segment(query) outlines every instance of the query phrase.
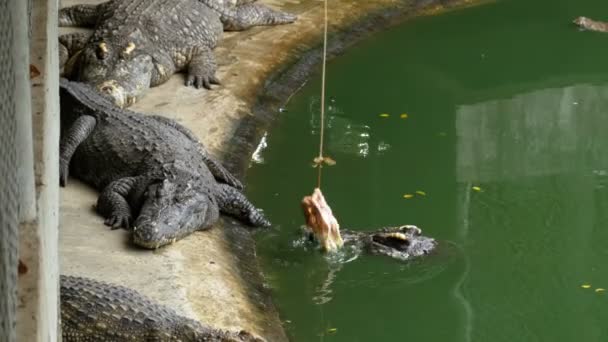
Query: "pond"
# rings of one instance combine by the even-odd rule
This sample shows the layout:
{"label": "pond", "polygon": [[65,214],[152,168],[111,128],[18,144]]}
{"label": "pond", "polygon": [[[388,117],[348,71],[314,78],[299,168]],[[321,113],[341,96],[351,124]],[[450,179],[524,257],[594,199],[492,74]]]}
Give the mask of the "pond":
{"label": "pond", "polygon": [[264,138],[248,172],[248,196],[268,214],[275,226],[257,234],[258,254],[288,334],[293,341],[576,341],[608,341],[608,298],[608,224],[608,34],[578,31],[570,22],[579,15],[608,20],[608,2],[589,0],[506,0],[431,17],[416,18],[365,40],[328,64],[326,153],[338,163],[323,170],[323,192],[343,228],[369,230],[393,225],[414,224],[441,243],[436,254],[409,263],[368,255],[329,258],[303,242],[298,228],[304,223],[299,201],[316,187],[316,171],[310,165],[318,150],[320,75],[316,75],[295,95]]}

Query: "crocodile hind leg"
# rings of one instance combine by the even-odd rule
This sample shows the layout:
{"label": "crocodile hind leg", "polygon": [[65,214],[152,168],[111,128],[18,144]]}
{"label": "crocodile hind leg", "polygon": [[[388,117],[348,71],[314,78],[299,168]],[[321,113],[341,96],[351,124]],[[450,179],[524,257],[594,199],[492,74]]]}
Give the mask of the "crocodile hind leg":
{"label": "crocodile hind leg", "polygon": [[203,87],[207,89],[211,89],[211,84],[220,84],[219,80],[216,78],[215,73],[217,69],[217,66],[213,52],[207,47],[201,46],[190,51],[192,56],[189,64],[188,65],[188,75],[186,81],[186,86],[193,86],[197,89]]}
{"label": "crocodile hind leg", "polygon": [[99,17],[103,12],[105,6],[109,3],[107,2],[95,5],[87,4],[75,5],[60,9],[59,14],[59,26],[73,26],[92,27],[96,24]]}
{"label": "crocodile hind leg", "polygon": [[61,186],[65,186],[67,182],[69,171],[69,164],[74,153],[78,147],[92,132],[96,125],[96,120],[93,116],[85,115],[77,118],[72,125],[63,135],[60,142],[60,168],[59,177]]}
{"label": "crocodile hind leg", "polygon": [[217,191],[216,198],[221,212],[234,216],[239,219],[243,219],[254,226],[262,226],[266,227],[272,225],[256,207],[238,190],[226,184],[217,184]]}
{"label": "crocodile hind leg", "polygon": [[202,156],[206,165],[209,169],[212,174],[217,181],[225,182],[227,184],[241,191],[244,187],[242,183],[223,166],[220,162],[216,160],[205,151],[205,153],[202,153]]}
{"label": "crocodile hind leg", "polygon": [[174,120],[160,115],[150,115],[149,117],[157,121],[177,130],[186,136],[193,142],[197,143],[199,147],[199,151],[204,160],[205,165],[207,166],[216,180],[230,185],[240,190],[244,188],[242,183],[226,169],[225,169],[223,165],[209,154],[193,132],[189,129],[183,126]]}
{"label": "crocodile hind leg", "polygon": [[228,10],[221,12],[221,18],[225,31],[238,31],[245,30],[254,26],[271,25],[286,24],[294,22],[297,18],[296,16],[288,13],[274,10],[261,4],[251,3],[247,3]]}

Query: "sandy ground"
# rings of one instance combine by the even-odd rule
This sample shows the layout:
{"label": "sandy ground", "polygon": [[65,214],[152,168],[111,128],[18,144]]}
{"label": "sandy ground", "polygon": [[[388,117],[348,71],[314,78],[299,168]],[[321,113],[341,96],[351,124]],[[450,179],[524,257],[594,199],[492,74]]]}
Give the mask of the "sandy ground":
{"label": "sandy ground", "polygon": [[[210,230],[196,233],[172,245],[154,251],[138,249],[130,245],[128,232],[124,230],[111,231],[91,208],[97,197],[96,191],[71,178],[69,185],[61,191],[60,256],[61,273],[85,276],[121,284],[135,289],[183,314],[222,329],[245,329],[265,337],[270,341],[283,341],[287,339],[257,266],[254,243],[246,229],[230,219],[225,219]],[[218,75],[223,84],[210,91],[185,87],[183,74],[176,74],[166,83],[149,91],[132,109],[148,113],[159,113],[175,119],[194,131],[213,154],[223,159],[230,150],[230,158],[240,158],[235,164],[246,165],[250,158],[250,149],[238,147],[237,129],[254,114],[252,109],[261,90],[270,76],[294,63],[308,51],[319,45],[322,36],[323,2],[316,0],[261,0],[264,4],[298,14],[298,22],[290,25],[254,28],[244,32],[226,33],[216,52],[219,65]],[[390,8],[406,11],[424,7],[423,13],[435,13],[443,8],[442,1],[432,0],[331,0],[330,5],[330,33],[351,27],[363,18]],[[94,0],[63,0],[60,5],[65,6],[81,3],[99,3]],[[381,14],[375,18],[379,25],[384,25]],[[71,30],[62,28],[61,34]],[[258,143],[249,141],[250,146]],[[244,170],[234,170],[240,174]]]}

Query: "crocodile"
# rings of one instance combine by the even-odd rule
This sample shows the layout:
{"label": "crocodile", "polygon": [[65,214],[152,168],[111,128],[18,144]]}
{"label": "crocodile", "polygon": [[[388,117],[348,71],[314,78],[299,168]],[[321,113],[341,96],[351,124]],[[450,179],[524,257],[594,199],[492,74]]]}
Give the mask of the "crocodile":
{"label": "crocodile", "polygon": [[292,23],[297,19],[295,15],[275,10],[251,0],[111,0],[97,5],[83,4],[62,8],[59,13],[59,26],[94,27],[94,32],[90,37],[82,33],[73,33],[60,36],[60,64],[65,65],[64,76],[74,80],[91,83],[99,90],[110,95],[117,106],[124,107],[133,104],[149,88],[166,82],[172,74],[182,71],[187,73],[186,86],[211,89],[211,85],[221,83],[215,75],[217,66],[213,52],[224,30],[235,31],[244,30],[256,25],[274,25]]}
{"label": "crocodile", "polygon": [[[350,247],[370,254],[377,255],[387,256],[401,261],[405,261],[432,253],[437,248],[437,243],[435,239],[422,235],[422,230],[414,225],[402,225],[404,226],[388,227],[373,231],[359,231],[344,229],[341,230],[341,237],[345,247]],[[323,235],[313,233],[311,229],[305,226],[304,231],[309,240],[323,244]]]}
{"label": "crocodile", "polygon": [[586,30],[601,32],[608,32],[608,23],[599,21],[596,21],[586,17],[582,16],[581,16],[574,19],[573,22],[575,25],[579,26],[579,28]]}
{"label": "crocodile", "polygon": [[349,230],[341,230],[338,222],[322,193],[320,188],[315,188],[312,195],[303,197],[301,204],[306,222],[303,229],[309,240],[318,242],[321,249],[326,252],[334,252],[345,246],[364,251],[372,254],[388,256],[400,260],[406,260],[431,253],[437,245],[436,240],[422,235],[422,230],[416,226],[410,225],[383,228],[376,231],[368,232]]}
{"label": "crocodile", "polygon": [[244,341],[257,342],[263,342],[264,340],[244,330],[238,331],[226,331],[206,326],[195,320],[177,314],[174,310],[154,302],[145,296],[132,289],[118,285],[87,278],[65,275],[60,275],[60,301],[62,340],[66,342],[111,341],[135,341],[230,342]]}
{"label": "crocodile", "polygon": [[60,152],[60,185],[65,187],[69,173],[101,191],[96,207],[97,212],[105,218],[105,224],[114,228],[132,228],[133,241],[136,245],[153,249],[171,243],[188,235],[195,231],[208,228],[218,220],[220,212],[234,216],[254,226],[269,226],[270,222],[264,216],[240,191],[243,187],[240,181],[227,170],[206,151],[193,132],[173,120],[161,115],[147,115],[116,107],[109,98],[96,91],[91,85],[61,78],[60,85],[61,127]]}

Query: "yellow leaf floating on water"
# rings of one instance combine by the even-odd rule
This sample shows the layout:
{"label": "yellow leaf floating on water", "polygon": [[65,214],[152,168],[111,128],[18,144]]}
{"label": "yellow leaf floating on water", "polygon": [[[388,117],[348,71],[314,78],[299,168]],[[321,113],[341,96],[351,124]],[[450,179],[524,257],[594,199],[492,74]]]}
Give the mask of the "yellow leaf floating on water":
{"label": "yellow leaf floating on water", "polygon": [[603,292],[606,290],[603,288],[597,288],[596,287],[595,292]]}
{"label": "yellow leaf floating on water", "polygon": [[404,193],[403,198],[408,199],[412,198],[415,196],[412,194],[405,194]]}
{"label": "yellow leaf floating on water", "polygon": [[328,333],[333,333],[337,332],[337,328],[330,328],[326,331],[328,331]]}
{"label": "yellow leaf floating on water", "polygon": [[324,162],[328,165],[332,166],[336,164],[336,161],[331,158],[326,156],[324,159]]}
{"label": "yellow leaf floating on water", "polygon": [[473,186],[472,189],[472,190],[480,192],[478,191],[481,191],[481,188],[477,186]]}
{"label": "yellow leaf floating on water", "polygon": [[418,189],[415,193],[422,196],[426,196],[426,193],[423,191],[419,190]]}
{"label": "yellow leaf floating on water", "polygon": [[591,287],[591,285],[587,284],[583,284],[582,283],[581,288],[586,289],[592,288]]}
{"label": "yellow leaf floating on water", "polygon": [[380,117],[385,118],[389,117],[390,115],[386,113],[383,113],[379,115]]}
{"label": "yellow leaf floating on water", "polygon": [[404,113],[403,112],[400,116],[401,119],[405,119],[408,118],[408,114]]}

